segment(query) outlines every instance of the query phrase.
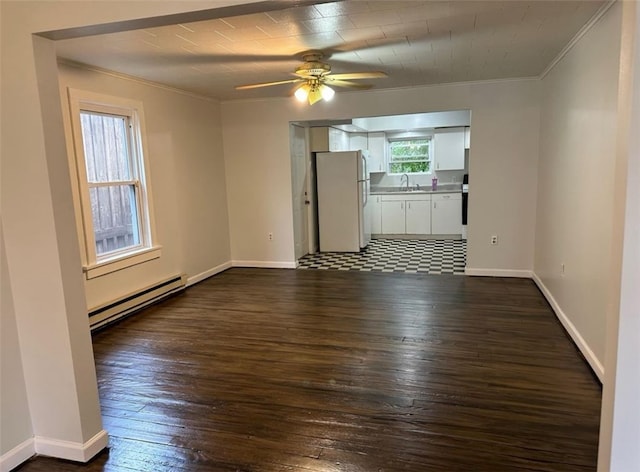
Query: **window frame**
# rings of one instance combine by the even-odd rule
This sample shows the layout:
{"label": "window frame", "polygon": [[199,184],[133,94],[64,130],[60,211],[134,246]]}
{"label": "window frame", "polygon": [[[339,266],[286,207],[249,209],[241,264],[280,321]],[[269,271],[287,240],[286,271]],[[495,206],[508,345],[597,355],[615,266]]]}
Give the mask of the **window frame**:
{"label": "window frame", "polygon": [[[76,207],[79,217],[79,238],[81,243],[83,268],[87,280],[161,257],[161,246],[157,245],[150,184],[148,177],[148,166],[143,107],[141,102],[133,100],[69,88],[68,92],[71,129],[73,140],[73,169],[75,176],[78,203]],[[126,131],[131,173],[129,181],[110,181],[106,183],[90,183],[87,174],[87,168],[82,129],[81,116],[82,111],[126,118]],[[97,254],[90,194],[90,188],[133,184],[140,237],[139,244],[103,254]]]}
{"label": "window frame", "polygon": [[[388,158],[387,161],[387,171],[388,175],[401,175],[405,174],[414,175],[431,175],[434,173],[433,164],[434,163],[433,154],[434,139],[432,134],[424,134],[416,135],[412,133],[408,134],[403,133],[395,136],[389,136],[387,139],[388,152],[387,153]],[[405,162],[427,162],[429,169],[427,172],[391,172],[392,164],[400,162],[401,161],[393,161],[392,146],[393,142],[411,141],[415,141],[417,140],[428,141],[428,155],[426,161],[422,159],[413,161],[402,161]]]}

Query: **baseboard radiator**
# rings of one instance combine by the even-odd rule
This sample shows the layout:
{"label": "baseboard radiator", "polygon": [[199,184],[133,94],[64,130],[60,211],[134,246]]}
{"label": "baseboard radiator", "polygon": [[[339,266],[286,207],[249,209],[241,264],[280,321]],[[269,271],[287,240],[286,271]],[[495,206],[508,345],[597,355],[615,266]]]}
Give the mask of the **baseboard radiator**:
{"label": "baseboard radiator", "polygon": [[169,296],[185,289],[186,281],[186,275],[178,275],[159,282],[113,301],[94,308],[89,313],[89,318],[91,330],[94,331],[113,323]]}

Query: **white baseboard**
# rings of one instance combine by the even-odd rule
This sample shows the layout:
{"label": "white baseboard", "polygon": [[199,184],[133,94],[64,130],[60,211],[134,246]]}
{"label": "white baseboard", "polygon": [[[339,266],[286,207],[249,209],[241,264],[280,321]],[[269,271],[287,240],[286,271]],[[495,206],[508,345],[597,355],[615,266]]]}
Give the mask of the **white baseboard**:
{"label": "white baseboard", "polygon": [[188,287],[204,280],[219,273],[232,267],[231,261],[228,261],[213,268],[193,276],[187,278],[187,281],[185,287]]}
{"label": "white baseboard", "polygon": [[465,275],[474,276],[506,277],[521,278],[532,278],[532,272],[528,270],[495,269],[471,268],[465,268]]}
{"label": "white baseboard", "polygon": [[254,261],[236,260],[232,260],[232,267],[241,267],[264,268],[281,268],[294,269],[298,266],[296,261],[287,262],[285,261]]}
{"label": "white baseboard", "polygon": [[0,457],[0,472],[8,472],[29,459],[36,454],[34,438],[30,438],[16,446],[1,456]]}
{"label": "white baseboard", "polygon": [[559,320],[571,337],[585,358],[600,381],[603,382],[604,378],[604,369],[603,365],[596,356],[574,325],[563,311],[549,290],[539,277],[533,271],[532,278],[547,300]]}
{"label": "white baseboard", "polygon": [[35,452],[38,454],[63,459],[79,462],[87,462],[108,445],[108,433],[104,430],[102,430],[85,443],[79,443],[59,440],[35,436]]}

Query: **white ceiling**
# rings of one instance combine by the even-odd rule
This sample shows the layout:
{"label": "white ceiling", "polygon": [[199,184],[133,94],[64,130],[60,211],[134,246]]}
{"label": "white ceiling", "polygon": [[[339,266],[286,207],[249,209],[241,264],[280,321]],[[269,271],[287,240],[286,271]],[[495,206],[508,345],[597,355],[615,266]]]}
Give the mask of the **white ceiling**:
{"label": "white ceiling", "polygon": [[57,41],[58,57],[111,70],[219,99],[288,96],[291,90],[290,84],[240,91],[234,89],[235,85],[292,78],[291,73],[300,62],[302,52],[312,49],[325,50],[334,73],[375,70],[387,72],[389,78],[361,81],[372,84],[376,89],[468,81],[538,76],[606,1],[398,1],[345,0],[211,20]]}

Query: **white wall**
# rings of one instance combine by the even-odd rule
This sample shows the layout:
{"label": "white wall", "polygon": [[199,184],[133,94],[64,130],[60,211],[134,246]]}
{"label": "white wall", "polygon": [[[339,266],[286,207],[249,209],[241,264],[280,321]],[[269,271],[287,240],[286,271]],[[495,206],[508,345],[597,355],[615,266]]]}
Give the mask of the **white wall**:
{"label": "white wall", "polygon": [[[11,387],[2,382],[0,394],[9,403],[2,406],[14,410],[16,425],[31,422],[36,452],[85,462],[106,445],[106,434],[102,430],[94,365],[73,208],[58,82],[58,73],[53,42],[32,36],[37,32],[141,18],[248,2],[240,0],[212,0],[195,2],[179,1],[153,2],[79,2],[0,2],[0,47],[1,139],[0,143],[1,169],[0,196],[7,269],[1,280],[3,293],[11,292],[29,410],[28,414],[11,395]],[[4,453],[0,458],[0,467],[9,466]],[[24,460],[29,452],[26,448],[17,459]]]}
{"label": "white wall", "polygon": [[[614,182],[620,39],[621,7],[618,3],[605,15],[549,73],[542,82],[542,97],[535,263],[535,273],[568,321],[568,326],[598,374],[602,376],[605,348],[605,333],[609,280],[612,275],[611,259],[614,206]],[[565,274],[561,275],[561,264],[565,264]]]}
{"label": "white wall", "polygon": [[[17,329],[10,284],[2,283],[0,298],[0,384],[3,388],[0,397],[0,456],[32,438],[33,434],[29,409]],[[8,279],[8,272],[2,228],[0,226],[0,276],[3,281]]]}
{"label": "white wall", "polygon": [[[224,152],[226,164],[231,234],[232,259],[238,261],[257,261],[285,266],[294,265],[289,146],[289,122],[319,119],[335,119],[423,112],[471,109],[473,141],[470,157],[469,249],[468,254],[469,267],[480,273],[528,274],[533,269],[533,244],[538,146],[539,109],[538,81],[526,80],[437,86],[385,91],[371,91],[355,93],[338,93],[332,103],[320,102],[311,107],[291,99],[222,102]],[[488,245],[491,234],[500,235],[500,243],[497,247]],[[268,232],[274,232],[274,241],[268,241]]]}
{"label": "white wall", "polygon": [[623,2],[622,7],[622,23],[618,104],[618,112],[613,222],[612,267],[610,277],[606,337],[605,368],[600,427],[600,439],[598,459],[598,472],[640,470],[640,449],[632,446],[640,444],[640,409],[636,407],[640,395],[640,292],[637,288],[640,284],[640,215],[640,135],[637,131],[640,126],[640,37],[637,33],[640,22],[640,10],[636,2]]}
{"label": "white wall", "polygon": [[[206,100],[114,76],[61,64],[59,79],[62,102],[66,104],[68,87],[142,101],[144,109],[148,149],[149,177],[151,185],[158,243],[162,246],[162,254],[160,258],[100,277],[85,281],[88,307],[92,308],[177,274],[186,273],[188,277],[194,277],[229,261],[230,254],[225,178],[219,106],[218,101]],[[68,108],[64,107],[68,153],[73,161],[73,147]]]}

